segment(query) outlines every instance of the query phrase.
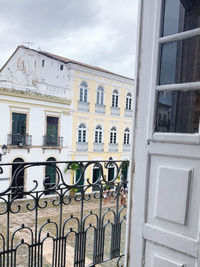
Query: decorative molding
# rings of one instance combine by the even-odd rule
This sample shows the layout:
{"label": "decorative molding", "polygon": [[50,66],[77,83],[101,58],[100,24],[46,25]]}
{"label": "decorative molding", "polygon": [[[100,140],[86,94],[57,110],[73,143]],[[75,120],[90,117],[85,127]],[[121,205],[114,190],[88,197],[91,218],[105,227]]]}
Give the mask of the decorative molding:
{"label": "decorative molding", "polygon": [[154,255],[153,253],[153,266],[156,267],[182,267],[186,266],[185,264],[177,261],[177,260],[169,258],[163,255],[162,256],[155,253]]}
{"label": "decorative molding", "polygon": [[188,198],[189,184],[191,177],[192,169],[178,168],[160,166],[158,170],[157,185],[156,191],[157,191],[155,216],[168,221],[177,223],[185,225],[186,219],[186,214],[188,203]]}
{"label": "decorative molding", "polygon": [[68,63],[71,67],[72,68],[81,72],[88,72],[86,73],[90,74],[113,80],[120,81],[118,82],[126,83],[134,85],[135,82],[134,79],[133,79],[126,77],[121,76],[117,74],[113,74],[102,71],[98,70],[95,70],[91,68],[72,63]]}
{"label": "decorative molding", "polygon": [[197,258],[198,256],[199,243],[198,240],[190,237],[188,237],[179,233],[172,232],[146,223],[147,224],[143,224],[142,231],[142,237],[147,240],[148,240],[157,244],[160,244],[169,248],[191,256]]}
{"label": "decorative molding", "polygon": [[44,101],[49,102],[57,103],[62,104],[69,105],[71,104],[71,100],[70,100],[63,98],[47,95],[45,95],[38,93],[28,92],[19,90],[4,88],[5,87],[0,87],[0,94],[4,95],[17,97],[31,99]]}

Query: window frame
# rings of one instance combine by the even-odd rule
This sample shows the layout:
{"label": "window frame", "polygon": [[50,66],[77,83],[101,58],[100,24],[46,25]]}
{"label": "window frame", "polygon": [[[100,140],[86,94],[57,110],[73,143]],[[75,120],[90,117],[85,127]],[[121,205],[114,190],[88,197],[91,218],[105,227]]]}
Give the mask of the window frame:
{"label": "window frame", "polygon": [[148,135],[147,140],[150,141],[160,142],[183,143],[189,143],[200,144],[200,132],[191,134],[192,133],[178,133],[168,132],[164,133],[160,132],[155,132],[156,121],[157,109],[157,104],[156,100],[158,91],[189,90],[196,90],[200,89],[200,81],[184,83],[174,84],[159,85],[160,62],[161,56],[161,48],[162,44],[182,40],[196,36],[200,36],[200,28],[198,28],[170,35],[162,37],[163,19],[164,3],[165,1],[156,0],[156,4],[154,26],[153,51],[152,56],[156,64],[153,64],[152,68],[151,77],[151,82],[150,87],[152,88],[151,93],[151,99],[149,105],[149,113],[151,123],[149,124],[148,131]]}
{"label": "window frame", "polygon": [[80,123],[78,127],[77,136],[77,142],[80,143],[87,143],[87,127],[85,123]]}
{"label": "window frame", "polygon": [[125,109],[128,110],[132,110],[132,95],[129,91],[126,96],[126,104]]}
{"label": "window frame", "polygon": [[80,84],[79,95],[79,101],[83,103],[88,103],[88,83],[84,81],[83,80]]}
{"label": "window frame", "polygon": [[100,84],[97,88],[96,100],[96,104],[99,105],[103,106],[104,104],[104,87],[101,85]]}
{"label": "window frame", "polygon": [[102,144],[103,142],[102,143],[103,137],[103,130],[101,125],[97,125],[95,128],[94,141],[95,144]]}
{"label": "window frame", "polygon": [[112,144],[117,144],[117,128],[114,126],[112,126],[110,130],[110,138],[109,143]]}
{"label": "window frame", "polygon": [[130,144],[130,130],[128,127],[126,129],[125,127],[124,134],[123,144],[128,145]]}
{"label": "window frame", "polygon": [[117,89],[114,89],[112,92],[112,96],[111,107],[114,108],[119,108],[119,93]]}

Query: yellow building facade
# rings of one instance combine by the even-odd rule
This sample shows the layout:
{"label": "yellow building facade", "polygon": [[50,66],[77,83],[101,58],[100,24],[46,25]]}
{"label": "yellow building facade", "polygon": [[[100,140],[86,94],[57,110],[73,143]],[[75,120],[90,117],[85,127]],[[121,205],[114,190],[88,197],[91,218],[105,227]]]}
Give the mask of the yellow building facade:
{"label": "yellow building facade", "polygon": [[[101,71],[96,71],[86,69],[85,71],[73,70],[72,88],[73,94],[71,99],[73,108],[72,111],[72,141],[71,160],[107,160],[111,157],[116,160],[129,159],[130,149],[130,134],[133,129],[132,120],[134,93],[133,88],[134,80],[114,74],[108,74]],[[81,125],[84,126],[81,130]],[[85,133],[81,132],[85,130]],[[80,139],[83,137],[84,140]]]}

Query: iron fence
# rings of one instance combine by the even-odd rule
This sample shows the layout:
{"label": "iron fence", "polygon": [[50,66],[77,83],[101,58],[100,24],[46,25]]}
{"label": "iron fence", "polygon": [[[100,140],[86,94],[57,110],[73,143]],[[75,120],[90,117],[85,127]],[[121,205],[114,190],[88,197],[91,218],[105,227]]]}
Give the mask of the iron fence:
{"label": "iron fence", "polygon": [[[116,265],[120,266],[124,253],[121,244],[125,237],[123,229],[126,219],[126,205],[128,161],[111,161],[53,162],[55,161],[40,162],[17,162],[4,164],[0,164],[0,184],[6,181],[2,177],[7,173],[12,173],[9,184],[1,184],[0,189],[4,188],[0,194],[0,267],[19,267],[23,266],[38,267],[45,267],[49,266],[58,267],[72,266],[76,267],[93,266],[116,259]],[[112,174],[112,178],[107,176]],[[74,192],[74,196],[70,195]]]}
{"label": "iron fence", "polygon": [[10,145],[15,145],[21,147],[27,146],[31,146],[32,142],[32,136],[27,134],[8,134],[7,139],[7,144]]}
{"label": "iron fence", "polygon": [[47,146],[62,147],[63,145],[63,137],[59,137],[55,135],[46,135],[44,136],[43,137],[43,146]]}

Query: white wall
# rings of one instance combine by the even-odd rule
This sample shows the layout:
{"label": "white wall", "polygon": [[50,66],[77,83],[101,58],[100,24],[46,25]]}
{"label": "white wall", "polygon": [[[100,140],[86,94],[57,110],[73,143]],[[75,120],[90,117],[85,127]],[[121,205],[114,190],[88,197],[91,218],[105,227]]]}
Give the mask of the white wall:
{"label": "white wall", "polygon": [[[58,96],[63,97],[67,97],[69,88],[68,85],[68,74],[66,65],[55,60],[45,56],[41,54],[36,51],[25,49],[20,47],[6,65],[2,71],[0,75],[0,81],[4,81],[4,85],[12,87],[14,84],[16,89],[25,90],[30,90],[46,94]],[[63,71],[60,70],[61,63],[63,66]],[[44,67],[42,67],[42,60],[44,60]]]}

